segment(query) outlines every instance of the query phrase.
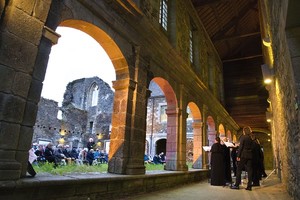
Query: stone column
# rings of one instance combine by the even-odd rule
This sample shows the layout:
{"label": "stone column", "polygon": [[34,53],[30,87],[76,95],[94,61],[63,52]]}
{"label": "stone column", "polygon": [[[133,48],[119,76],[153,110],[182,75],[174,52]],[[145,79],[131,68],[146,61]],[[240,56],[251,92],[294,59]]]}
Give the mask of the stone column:
{"label": "stone column", "polygon": [[128,161],[131,129],[131,112],[133,92],[136,86],[136,82],[133,81],[128,78],[119,80],[113,82],[113,86],[115,90],[114,103],[113,111],[112,116],[112,126],[110,140],[110,146],[108,168],[108,172],[113,173],[122,174],[126,174],[126,166]]}
{"label": "stone column", "polygon": [[186,160],[181,160],[180,158],[182,153],[186,154],[186,148],[183,153],[182,150],[183,151],[180,147],[182,139],[181,137],[182,137],[179,133],[179,118],[181,114],[180,110],[176,108],[169,108],[165,110],[168,117],[167,122],[167,140],[166,149],[167,147],[166,154],[166,162],[165,169],[168,170],[177,171],[181,170],[183,171],[187,170]]}
{"label": "stone column", "polygon": [[[206,124],[207,124],[207,117],[208,107],[205,105],[203,105],[202,114],[203,112],[203,119],[202,124],[203,122],[202,126],[204,124],[204,128],[202,127],[202,142],[203,146],[207,146],[209,145],[208,140],[208,132]],[[203,169],[208,169],[209,167],[209,154],[210,153],[203,151],[202,161]]]}
{"label": "stone column", "polygon": [[0,64],[0,124],[0,180],[15,180],[26,174],[27,163],[28,159],[28,151],[31,147],[31,142],[37,109],[37,104],[39,100],[40,96],[47,63],[48,59],[42,59],[43,55],[49,56],[48,52],[42,52],[43,30],[50,4],[49,2],[41,1],[36,2],[32,1],[21,2],[17,1],[11,1],[2,11],[1,21]]}
{"label": "stone column", "polygon": [[146,69],[147,63],[141,59],[140,52],[140,47],[136,46],[133,46],[131,56],[126,59],[134,73],[132,73],[134,81],[129,78],[115,81],[114,84],[115,93],[114,106],[112,117],[112,130],[109,157],[109,166],[108,171],[113,173],[124,174],[145,174],[144,157],[145,149],[146,129],[147,95],[150,95],[149,90],[147,88],[147,73]]}
{"label": "stone column", "polygon": [[195,120],[192,125],[193,129],[193,165],[192,167],[196,169],[201,169],[202,167],[202,158],[203,154],[202,143],[202,128],[203,124],[201,120]]}

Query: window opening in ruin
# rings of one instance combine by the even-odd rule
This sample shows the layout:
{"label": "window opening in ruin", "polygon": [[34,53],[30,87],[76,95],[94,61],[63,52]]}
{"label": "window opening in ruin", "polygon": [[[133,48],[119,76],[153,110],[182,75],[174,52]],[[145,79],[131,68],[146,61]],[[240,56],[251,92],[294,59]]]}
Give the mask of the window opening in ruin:
{"label": "window opening in ruin", "polygon": [[97,106],[98,102],[99,87],[98,86],[96,83],[94,83],[91,88],[91,94],[90,92],[91,96],[91,106]]}
{"label": "window opening in ruin", "polygon": [[57,119],[62,120],[62,111],[60,109],[57,114]]}
{"label": "window opening in ruin", "polygon": [[168,4],[167,0],[161,0],[160,3],[160,9],[159,18],[159,22],[165,31],[167,31],[167,25],[168,11],[168,7],[167,2]]}
{"label": "window opening in ruin", "polygon": [[89,133],[92,134],[93,134],[93,123],[94,125],[93,121],[90,121],[89,124]]}

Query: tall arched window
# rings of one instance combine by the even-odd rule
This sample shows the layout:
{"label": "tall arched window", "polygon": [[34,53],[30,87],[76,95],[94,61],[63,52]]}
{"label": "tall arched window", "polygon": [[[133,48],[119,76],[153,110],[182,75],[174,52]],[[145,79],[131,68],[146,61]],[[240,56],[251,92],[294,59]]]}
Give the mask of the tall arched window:
{"label": "tall arched window", "polygon": [[90,95],[91,100],[91,104],[89,105],[93,106],[97,106],[98,102],[99,87],[98,86],[95,82],[92,86],[90,91],[91,91],[90,93],[91,97]]}

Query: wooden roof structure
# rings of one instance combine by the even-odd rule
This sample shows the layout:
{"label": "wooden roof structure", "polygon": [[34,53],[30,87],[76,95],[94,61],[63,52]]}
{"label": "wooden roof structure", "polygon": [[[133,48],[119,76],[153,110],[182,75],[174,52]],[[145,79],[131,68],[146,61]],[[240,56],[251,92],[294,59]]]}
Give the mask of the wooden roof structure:
{"label": "wooden roof structure", "polygon": [[240,127],[249,126],[255,129],[268,129],[269,124],[266,121],[266,112],[269,105],[267,101],[268,93],[263,82],[261,67],[263,63],[262,44],[260,26],[258,0],[191,0],[203,24],[223,63],[223,71],[225,98],[225,107],[228,112],[238,124]]}

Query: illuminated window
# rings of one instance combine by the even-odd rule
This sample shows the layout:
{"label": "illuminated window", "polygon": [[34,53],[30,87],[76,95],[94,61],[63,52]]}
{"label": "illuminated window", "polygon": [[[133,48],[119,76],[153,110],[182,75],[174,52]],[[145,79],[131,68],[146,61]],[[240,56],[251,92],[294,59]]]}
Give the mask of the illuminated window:
{"label": "illuminated window", "polygon": [[161,0],[160,3],[160,9],[159,18],[159,22],[165,31],[167,31],[167,23],[168,13],[168,9],[167,0]]}
{"label": "illuminated window", "polygon": [[160,108],[160,121],[162,122],[166,122],[167,120],[167,114],[166,113],[167,105],[161,105]]}

